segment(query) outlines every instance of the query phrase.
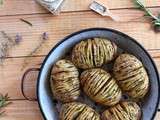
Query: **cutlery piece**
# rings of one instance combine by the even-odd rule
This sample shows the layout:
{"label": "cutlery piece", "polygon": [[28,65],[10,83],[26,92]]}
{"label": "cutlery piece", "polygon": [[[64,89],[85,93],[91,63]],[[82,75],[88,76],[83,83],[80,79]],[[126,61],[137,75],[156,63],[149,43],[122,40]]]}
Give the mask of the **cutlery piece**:
{"label": "cutlery piece", "polygon": [[119,21],[119,18],[111,13],[108,7],[103,5],[100,3],[96,1],[93,1],[90,6],[90,10],[91,9],[99,14],[103,16],[107,16],[111,18],[115,21]]}

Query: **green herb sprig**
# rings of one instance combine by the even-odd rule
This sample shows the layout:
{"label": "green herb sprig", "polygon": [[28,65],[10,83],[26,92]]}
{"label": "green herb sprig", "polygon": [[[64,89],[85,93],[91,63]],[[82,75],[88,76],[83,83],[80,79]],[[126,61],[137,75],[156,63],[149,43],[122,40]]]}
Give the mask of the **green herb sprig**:
{"label": "green herb sprig", "polygon": [[143,16],[148,17],[149,17],[152,21],[153,26],[156,30],[157,28],[160,29],[160,15],[159,13],[158,17],[153,14],[151,10],[145,7],[143,3],[139,0],[134,0],[135,5],[139,8],[137,9],[139,9],[145,12],[145,15]]}
{"label": "green herb sprig", "polygon": [[0,5],[3,5],[3,0],[0,0]]}
{"label": "green herb sprig", "polygon": [[6,111],[2,111],[3,108],[10,104],[12,103],[10,101],[9,103],[9,98],[8,94],[2,95],[1,93],[0,96],[0,116]]}

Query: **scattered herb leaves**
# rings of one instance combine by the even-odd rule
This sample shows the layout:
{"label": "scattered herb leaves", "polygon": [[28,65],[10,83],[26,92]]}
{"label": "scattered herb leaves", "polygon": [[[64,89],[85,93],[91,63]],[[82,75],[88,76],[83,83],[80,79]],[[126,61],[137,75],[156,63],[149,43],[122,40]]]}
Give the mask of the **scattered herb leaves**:
{"label": "scattered herb leaves", "polygon": [[15,37],[15,43],[18,44],[22,41],[22,36],[21,35],[17,33]]}
{"label": "scattered herb leaves", "polygon": [[8,54],[9,49],[13,47],[16,43],[14,42],[10,36],[8,36],[6,32],[2,31],[0,31],[0,64],[2,64],[4,59]]}
{"label": "scattered herb leaves", "polygon": [[[2,111],[2,109],[13,102],[9,102],[9,99],[10,97],[8,96],[8,94],[2,95],[2,94],[0,94],[0,117],[5,111]],[[1,112],[2,111],[2,112]]]}
{"label": "scattered herb leaves", "polygon": [[134,0],[134,2],[138,9],[139,9],[145,12],[145,15],[143,16],[148,17],[152,20],[153,27],[156,29],[154,30],[160,30],[160,15],[159,13],[158,17],[153,14],[151,10],[145,7],[143,3],[139,0]]}
{"label": "scattered herb leaves", "polygon": [[4,31],[0,31],[4,38],[5,38],[12,44],[14,44],[14,42],[10,36]]}
{"label": "scattered herb leaves", "polygon": [[42,39],[44,40],[48,40],[49,38],[47,31],[46,33],[45,31],[42,35]]}
{"label": "scattered herb leaves", "polygon": [[21,21],[27,24],[32,27],[34,25],[32,23],[22,18],[20,18]]}
{"label": "scattered herb leaves", "polygon": [[0,0],[0,5],[3,5],[3,0]]}

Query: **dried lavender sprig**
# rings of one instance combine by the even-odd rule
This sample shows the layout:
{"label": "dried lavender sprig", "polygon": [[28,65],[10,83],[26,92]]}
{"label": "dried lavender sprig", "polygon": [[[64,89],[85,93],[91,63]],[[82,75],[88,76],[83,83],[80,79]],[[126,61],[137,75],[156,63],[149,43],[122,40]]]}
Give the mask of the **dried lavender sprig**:
{"label": "dried lavender sprig", "polygon": [[9,37],[5,31],[0,31],[2,33],[3,37],[7,39],[10,43],[11,45],[15,45],[15,43],[10,36]]}
{"label": "dried lavender sprig", "polygon": [[15,43],[18,44],[22,41],[22,37],[18,32],[15,37]]}
{"label": "dried lavender sprig", "polygon": [[[28,54],[28,56],[32,56],[36,53],[40,51],[42,47],[45,42],[45,41],[49,39],[48,33],[46,32],[44,32],[41,36],[39,44]],[[24,62],[23,66],[22,67],[22,71],[24,69],[26,65],[28,65],[30,59],[29,58],[29,57],[25,59]]]}
{"label": "dried lavender sprig", "polygon": [[15,43],[12,39],[12,38],[7,35],[4,31],[0,31],[0,40],[1,38],[0,43],[0,63],[2,63],[4,59],[8,54],[9,49],[13,46],[15,45]]}

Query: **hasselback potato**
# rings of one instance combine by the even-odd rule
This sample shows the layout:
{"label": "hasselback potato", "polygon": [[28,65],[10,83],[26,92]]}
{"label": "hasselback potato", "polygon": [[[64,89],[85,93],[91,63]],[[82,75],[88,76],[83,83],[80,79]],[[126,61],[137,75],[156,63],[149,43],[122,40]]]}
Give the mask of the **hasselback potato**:
{"label": "hasselback potato", "polygon": [[60,120],[100,120],[100,115],[90,107],[85,104],[80,103],[76,102],[71,102],[73,103],[68,103],[63,105],[61,109],[60,114],[59,116]]}
{"label": "hasselback potato", "polygon": [[81,84],[84,91],[91,99],[98,103],[100,103],[107,106],[111,106],[117,103],[118,103],[121,98],[121,91],[117,84],[116,83],[115,79],[107,72],[102,69],[98,68],[94,68],[96,69],[90,69],[83,72],[80,77]]}
{"label": "hasselback potato", "polygon": [[54,95],[54,97],[58,100],[62,101],[63,102],[70,102],[75,100],[78,99],[78,98],[80,94],[80,89],[79,74],[78,70],[71,61],[63,59],[58,61],[57,61],[53,67],[51,74],[51,85],[52,91]]}
{"label": "hasselback potato", "polygon": [[140,120],[141,118],[141,110],[139,106],[134,102],[120,102],[120,103],[110,108],[103,112],[102,116],[102,120]]}
{"label": "hasselback potato", "polygon": [[91,68],[98,67],[102,66],[104,63],[107,63],[114,59],[114,58],[117,53],[117,46],[113,43],[110,41],[106,39],[100,38],[92,38],[94,39],[90,39],[82,41],[76,45],[73,49],[72,54],[72,60],[74,64],[80,68],[85,69]]}
{"label": "hasselback potato", "polygon": [[128,94],[131,97],[138,100],[144,97],[148,91],[149,87],[149,78],[147,73],[143,65],[135,56],[128,54],[121,54],[116,60],[114,64],[113,70],[114,74],[115,77],[118,83],[122,90]]}

